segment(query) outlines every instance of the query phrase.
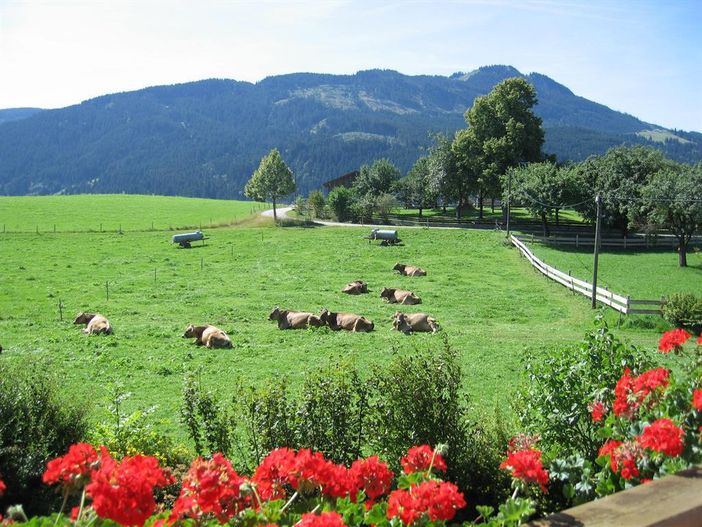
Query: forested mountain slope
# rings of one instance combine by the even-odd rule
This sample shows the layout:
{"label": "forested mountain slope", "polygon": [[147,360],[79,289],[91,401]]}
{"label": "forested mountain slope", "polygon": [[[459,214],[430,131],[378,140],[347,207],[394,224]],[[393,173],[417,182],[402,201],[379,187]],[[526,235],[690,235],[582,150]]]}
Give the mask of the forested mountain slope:
{"label": "forested mountain slope", "polygon": [[[430,134],[439,131],[450,133],[466,126],[463,115],[476,96],[487,94],[498,81],[522,74],[510,66],[488,66],[467,74],[443,76],[408,76],[385,70],[363,71],[351,76],[301,73],[266,78],[256,84],[215,79],[102,96],[62,109],[37,111],[0,124],[0,195],[68,193],[136,193],[233,198],[243,198],[243,187],[260,160],[272,147],[277,147],[295,174],[300,194],[319,187],[321,183],[384,156],[390,158],[404,173],[431,142]],[[702,160],[702,134],[666,130],[574,95],[569,89],[545,76],[535,73],[525,76],[536,88],[539,100],[536,112],[543,118],[546,135],[545,150],[562,160],[579,160],[623,142],[651,144],[663,149],[670,157],[685,161]]]}

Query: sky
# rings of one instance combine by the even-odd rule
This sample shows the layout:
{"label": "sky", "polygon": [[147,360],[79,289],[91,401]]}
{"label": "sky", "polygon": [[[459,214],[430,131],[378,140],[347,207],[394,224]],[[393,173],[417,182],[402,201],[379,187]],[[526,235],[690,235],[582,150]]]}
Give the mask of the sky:
{"label": "sky", "polygon": [[193,0],[0,0],[0,108],[25,107],[58,108],[104,94],[211,78],[226,78],[254,82],[273,75],[297,72],[348,74],[372,68],[392,69],[408,75],[445,75],[493,64],[511,64],[523,73],[539,72],[570,88],[575,94],[668,128],[702,131],[702,0],[416,0],[299,0],[295,1]]}

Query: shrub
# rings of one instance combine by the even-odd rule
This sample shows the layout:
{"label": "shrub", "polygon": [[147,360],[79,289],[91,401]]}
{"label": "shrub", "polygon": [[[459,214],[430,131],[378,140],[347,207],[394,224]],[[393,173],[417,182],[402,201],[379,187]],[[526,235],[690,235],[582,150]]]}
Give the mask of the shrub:
{"label": "shrub", "polygon": [[311,210],[313,217],[318,218],[323,218],[324,216],[326,203],[323,194],[319,191],[312,191],[309,195],[307,200],[309,209]]}
{"label": "shrub", "polygon": [[337,220],[341,222],[347,221],[350,218],[352,206],[354,202],[354,194],[350,189],[343,187],[337,187],[332,189],[327,197],[327,204],[333,212]]}
{"label": "shrub", "polygon": [[308,214],[309,210],[307,200],[302,196],[298,196],[295,200],[294,205],[294,209],[299,215],[304,216]]}
{"label": "shrub", "polygon": [[686,327],[698,330],[702,325],[702,297],[698,297],[690,293],[673,293],[662,303],[662,313],[664,319],[677,327]]}
{"label": "shrub", "polygon": [[376,198],[375,203],[375,209],[378,214],[383,221],[387,221],[392,210],[398,206],[397,200],[392,194],[386,193],[382,193]]}
{"label": "shrub", "polygon": [[111,403],[108,407],[112,417],[110,421],[97,424],[88,434],[88,439],[91,443],[105,445],[112,455],[120,459],[126,456],[133,456],[138,454],[153,456],[162,464],[169,467],[175,467],[188,461],[189,451],[185,446],[177,444],[171,437],[156,430],[149,418],[154,409],[135,410],[129,414],[125,413],[123,404],[132,394],[122,392],[120,386],[113,390]]}
{"label": "shrub", "polygon": [[0,510],[4,511],[6,504],[27,503],[27,512],[33,514],[47,511],[54,504],[56,496],[40,483],[47,461],[65,453],[69,446],[82,440],[87,430],[86,409],[85,405],[66,396],[60,391],[57,379],[46,373],[46,369],[39,365],[16,367],[0,363],[0,473],[7,486],[7,491],[0,501]]}
{"label": "shrub", "polygon": [[326,366],[307,373],[300,394],[293,394],[283,378],[259,387],[236,384],[232,401],[228,403],[208,392],[191,375],[186,378],[181,416],[199,453],[223,452],[236,460],[237,464],[252,469],[271,450],[281,447],[314,449],[332,461],[348,465],[362,454],[376,454],[386,459],[399,459],[413,445],[423,443],[433,445],[448,444],[449,477],[470,497],[470,503],[495,503],[507,495],[509,477],[497,469],[506,447],[507,436],[494,421],[482,415],[471,415],[461,383],[461,371],[455,352],[445,343],[443,348],[395,355],[387,365],[377,366],[365,380],[354,365],[345,361],[332,361]]}
{"label": "shrub", "polygon": [[601,318],[597,321],[598,327],[589,333],[579,345],[554,350],[542,359],[529,354],[525,362],[527,381],[517,393],[515,408],[522,429],[529,433],[540,435],[544,444],[552,455],[565,456],[577,453],[592,461],[596,458],[601,441],[597,436],[597,427],[593,422],[587,405],[615,386],[625,366],[634,371],[640,371],[650,366],[651,360],[649,356],[635,347],[624,344],[615,338]]}

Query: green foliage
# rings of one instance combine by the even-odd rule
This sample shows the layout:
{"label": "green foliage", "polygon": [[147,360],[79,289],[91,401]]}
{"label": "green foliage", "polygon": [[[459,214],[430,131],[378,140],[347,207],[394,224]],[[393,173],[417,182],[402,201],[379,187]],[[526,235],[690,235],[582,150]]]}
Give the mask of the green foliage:
{"label": "green foliage", "polygon": [[341,222],[347,221],[350,217],[354,200],[354,196],[352,191],[345,187],[337,187],[332,189],[327,197],[327,203],[329,207],[333,212],[337,220]]}
{"label": "green foliage", "polygon": [[628,367],[635,372],[641,371],[651,365],[651,358],[635,347],[622,343],[610,331],[604,321],[600,320],[597,328],[589,332],[578,346],[558,348],[542,359],[530,354],[524,359],[529,381],[518,390],[515,407],[521,427],[526,432],[540,435],[544,445],[551,454],[560,456],[577,454],[594,461],[602,441],[597,434],[598,426],[593,422],[587,404],[598,399],[605,392],[613,389],[624,368]]}
{"label": "green foliage", "polygon": [[109,421],[104,421],[91,428],[87,436],[87,441],[95,445],[105,445],[113,457],[120,458],[126,456],[147,455],[156,457],[163,466],[173,467],[188,462],[190,455],[189,449],[182,445],[176,444],[171,436],[155,428],[152,415],[155,408],[139,409],[127,414],[124,409],[124,403],[132,394],[123,392],[121,387],[117,386],[112,391],[112,401],[109,407],[111,417]]}
{"label": "green foliage", "polygon": [[[412,445],[449,443],[447,477],[469,495],[469,502],[496,502],[507,496],[508,479],[497,468],[506,447],[506,433],[485,414],[471,414],[462,387],[462,377],[456,354],[446,344],[443,349],[394,355],[388,364],[375,367],[367,378],[363,378],[356,366],[346,361],[333,361],[326,366],[306,373],[300,392],[291,391],[285,378],[259,385],[236,386],[230,403],[220,396],[214,396],[190,378],[186,378],[181,415],[200,453],[221,451],[237,460],[238,465],[252,468],[271,450],[278,447],[307,448],[322,452],[329,460],[347,464],[364,455],[376,454],[393,463],[396,471],[400,470],[398,462]],[[207,438],[226,438],[211,441]]]}
{"label": "green foliage", "polygon": [[263,201],[270,200],[273,204],[274,210],[279,199],[290,194],[295,191],[296,187],[294,178],[292,172],[282,159],[278,150],[274,148],[265,156],[261,160],[260,164],[247,183],[244,190],[246,196],[258,200]]}
{"label": "green foliage", "polygon": [[545,236],[549,235],[548,217],[554,213],[558,214],[560,210],[575,193],[574,186],[574,181],[568,168],[558,167],[550,162],[532,163],[522,166],[509,169],[508,174],[502,177],[503,201],[507,201],[508,181],[511,174],[511,185],[510,205],[523,205],[535,216],[541,219]]}
{"label": "green foliage", "polygon": [[431,163],[429,157],[420,157],[410,170],[405,178],[397,182],[397,192],[399,200],[408,208],[418,208],[420,218],[422,215],[422,209],[433,207],[436,204],[437,198],[436,186],[432,185],[431,172]]}
{"label": "green foliage", "polygon": [[506,173],[507,169],[523,162],[539,161],[544,157],[541,150],[544,140],[541,118],[535,115],[531,109],[537,104],[536,91],[533,86],[523,78],[515,77],[503,81],[497,84],[488,95],[476,98],[472,107],[464,114],[469,128],[455,136],[453,151],[459,157],[458,165],[466,174],[478,192],[482,212],[482,200],[484,196],[494,197],[500,194],[500,176]]}
{"label": "green foliage", "polygon": [[702,297],[696,295],[691,293],[673,293],[666,298],[661,307],[663,318],[670,323],[677,327],[686,327],[696,330],[702,327]]}
{"label": "green foliage", "polygon": [[325,218],[325,208],[326,204],[324,196],[321,191],[315,190],[310,193],[307,200],[308,206],[314,218]]}
{"label": "green foliage", "polygon": [[700,190],[702,186],[702,165],[695,167],[688,167],[676,169],[666,169],[654,174],[642,192],[643,204],[642,209],[647,212],[648,219],[657,226],[670,230],[676,237],[678,241],[679,263],[681,267],[687,266],[687,256],[688,244],[692,236],[699,231],[702,226],[702,202],[700,198]]}
{"label": "green foliage", "polygon": [[49,375],[41,363],[12,366],[0,362],[0,478],[5,481],[7,488],[5,496],[0,499],[0,511],[10,504],[25,503],[29,514],[46,513],[53,501],[51,490],[41,483],[41,477],[49,460],[65,454],[70,445],[83,440],[87,431],[86,406],[66,393],[55,376]]}
{"label": "green foliage", "polygon": [[620,230],[626,235],[630,223],[637,213],[643,189],[654,174],[675,164],[664,157],[659,150],[639,146],[633,147],[621,146],[609,149],[606,154],[601,156],[593,156],[573,167],[574,175],[579,195],[577,201],[582,201],[576,208],[587,221],[595,222],[596,216],[595,194],[600,193],[603,199],[601,210],[603,224]]}
{"label": "green foliage", "polygon": [[395,184],[401,177],[401,173],[393,164],[389,159],[377,159],[371,166],[363,165],[360,169],[359,175],[355,180],[353,184],[353,190],[358,196],[362,198],[369,195],[375,197],[385,193],[389,193]]}

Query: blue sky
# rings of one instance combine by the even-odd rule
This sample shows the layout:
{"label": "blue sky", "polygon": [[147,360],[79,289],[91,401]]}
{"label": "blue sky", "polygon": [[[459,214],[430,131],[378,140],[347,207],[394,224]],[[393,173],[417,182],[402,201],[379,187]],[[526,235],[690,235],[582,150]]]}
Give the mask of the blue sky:
{"label": "blue sky", "polygon": [[256,82],[266,76],[300,71],[350,74],[362,69],[389,68],[408,74],[449,74],[491,64],[510,64],[524,73],[539,72],[549,76],[584,97],[665,127],[702,131],[702,0],[684,1],[511,0],[397,1],[310,0],[304,1],[163,0],[0,0],[0,108],[25,106],[62,107],[102,94],[215,77]]}

